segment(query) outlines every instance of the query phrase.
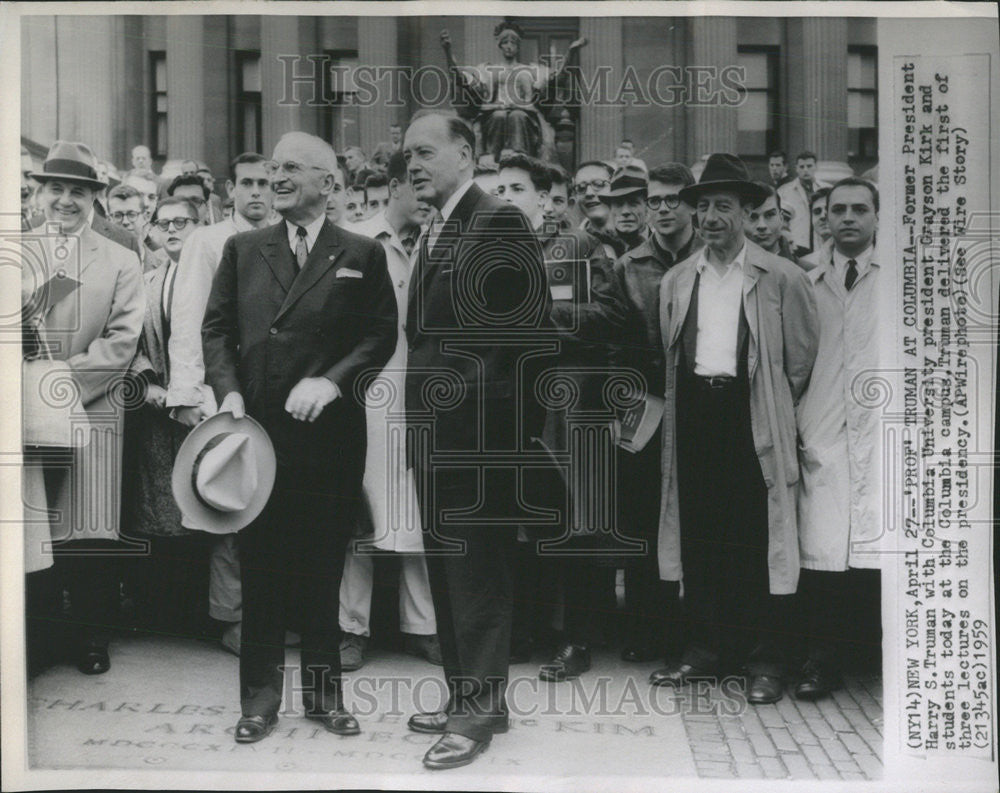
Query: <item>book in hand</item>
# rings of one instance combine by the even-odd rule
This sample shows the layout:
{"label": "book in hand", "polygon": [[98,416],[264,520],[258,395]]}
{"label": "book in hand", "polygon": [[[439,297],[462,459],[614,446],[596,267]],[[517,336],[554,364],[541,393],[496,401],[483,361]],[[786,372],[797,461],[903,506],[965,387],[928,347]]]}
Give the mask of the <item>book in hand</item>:
{"label": "book in hand", "polygon": [[553,258],[545,260],[546,275],[551,294],[553,300],[571,300],[577,303],[589,303],[591,299],[591,281],[590,262],[586,259],[574,259]]}
{"label": "book in hand", "polygon": [[665,405],[662,397],[646,393],[641,400],[631,407],[617,410],[616,419],[616,442],[622,448],[632,453],[637,453],[645,447],[655,432],[661,421]]}

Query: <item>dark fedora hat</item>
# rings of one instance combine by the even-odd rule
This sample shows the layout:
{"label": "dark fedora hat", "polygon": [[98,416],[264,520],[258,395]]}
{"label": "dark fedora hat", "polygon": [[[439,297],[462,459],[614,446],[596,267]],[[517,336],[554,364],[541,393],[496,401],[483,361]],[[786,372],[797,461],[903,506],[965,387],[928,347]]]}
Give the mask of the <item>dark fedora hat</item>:
{"label": "dark fedora hat", "polygon": [[96,159],[90,148],[85,144],[77,142],[57,141],[50,147],[41,171],[29,173],[30,177],[41,182],[52,179],[56,179],[81,183],[97,191],[107,187],[107,183],[100,179],[96,167]]}
{"label": "dark fedora hat", "polygon": [[731,192],[751,199],[755,207],[764,202],[769,194],[765,188],[751,180],[747,168],[741,159],[735,155],[727,153],[713,153],[708,158],[698,183],[684,188],[679,193],[680,199],[693,207],[701,195],[707,192]]}
{"label": "dark fedora hat", "polygon": [[602,202],[609,203],[619,198],[636,193],[644,193],[648,191],[648,177],[646,172],[638,165],[630,163],[614,171],[609,187],[609,191],[598,196]]}

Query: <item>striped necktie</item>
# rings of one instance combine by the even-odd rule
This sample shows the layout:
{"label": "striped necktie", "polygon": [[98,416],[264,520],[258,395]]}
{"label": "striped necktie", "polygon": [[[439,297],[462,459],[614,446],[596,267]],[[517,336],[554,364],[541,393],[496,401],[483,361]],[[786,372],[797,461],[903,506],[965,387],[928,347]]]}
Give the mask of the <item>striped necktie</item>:
{"label": "striped necktie", "polygon": [[296,230],[297,239],[295,251],[296,262],[299,272],[305,265],[308,257],[307,236],[307,232],[304,227],[298,226]]}

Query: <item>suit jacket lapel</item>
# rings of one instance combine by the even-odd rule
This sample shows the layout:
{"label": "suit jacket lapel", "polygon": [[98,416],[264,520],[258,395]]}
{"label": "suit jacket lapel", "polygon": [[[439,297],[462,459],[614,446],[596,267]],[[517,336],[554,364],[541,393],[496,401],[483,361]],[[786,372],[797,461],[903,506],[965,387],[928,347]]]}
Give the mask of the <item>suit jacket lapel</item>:
{"label": "suit jacket lapel", "polygon": [[422,235],[408,293],[408,317],[412,317],[414,321],[406,323],[417,328],[420,324],[417,304],[421,294],[426,294],[427,285],[432,275],[436,273],[442,263],[450,261],[457,266],[457,260],[455,244],[466,230],[469,219],[473,216],[476,205],[485,194],[474,182],[458,202],[436,239],[433,251],[429,249],[429,232]]}
{"label": "suit jacket lapel", "polygon": [[268,241],[262,245],[260,252],[275,278],[285,293],[289,293],[296,276],[296,267],[288,242],[286,221],[282,221],[274,226]]}
{"label": "suit jacket lapel", "polygon": [[161,265],[146,274],[147,288],[146,292],[147,296],[146,307],[147,326],[151,329],[158,348],[165,349],[162,319],[162,292],[164,285],[165,265]]}
{"label": "suit jacket lapel", "polygon": [[[328,272],[344,247],[334,226],[329,220],[325,220],[304,266],[294,279],[284,301],[275,319],[277,321],[310,289]],[[286,247],[291,255],[286,236]]]}

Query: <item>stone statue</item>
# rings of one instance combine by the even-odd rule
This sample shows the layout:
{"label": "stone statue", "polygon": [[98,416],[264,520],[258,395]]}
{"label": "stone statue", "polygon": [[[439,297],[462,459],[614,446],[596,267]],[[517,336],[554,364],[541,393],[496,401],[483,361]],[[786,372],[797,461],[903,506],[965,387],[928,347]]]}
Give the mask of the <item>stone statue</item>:
{"label": "stone statue", "polygon": [[502,58],[501,62],[462,67],[457,65],[451,50],[451,42],[448,30],[441,31],[441,41],[449,68],[455,79],[454,103],[460,115],[470,121],[479,123],[484,153],[498,161],[503,151],[521,152],[537,157],[542,155],[544,115],[541,105],[543,98],[563,73],[573,53],[588,42],[585,38],[577,39],[570,44],[565,56],[553,68],[539,63],[523,64],[519,59],[522,30],[516,22],[506,20],[498,24],[494,32]]}

